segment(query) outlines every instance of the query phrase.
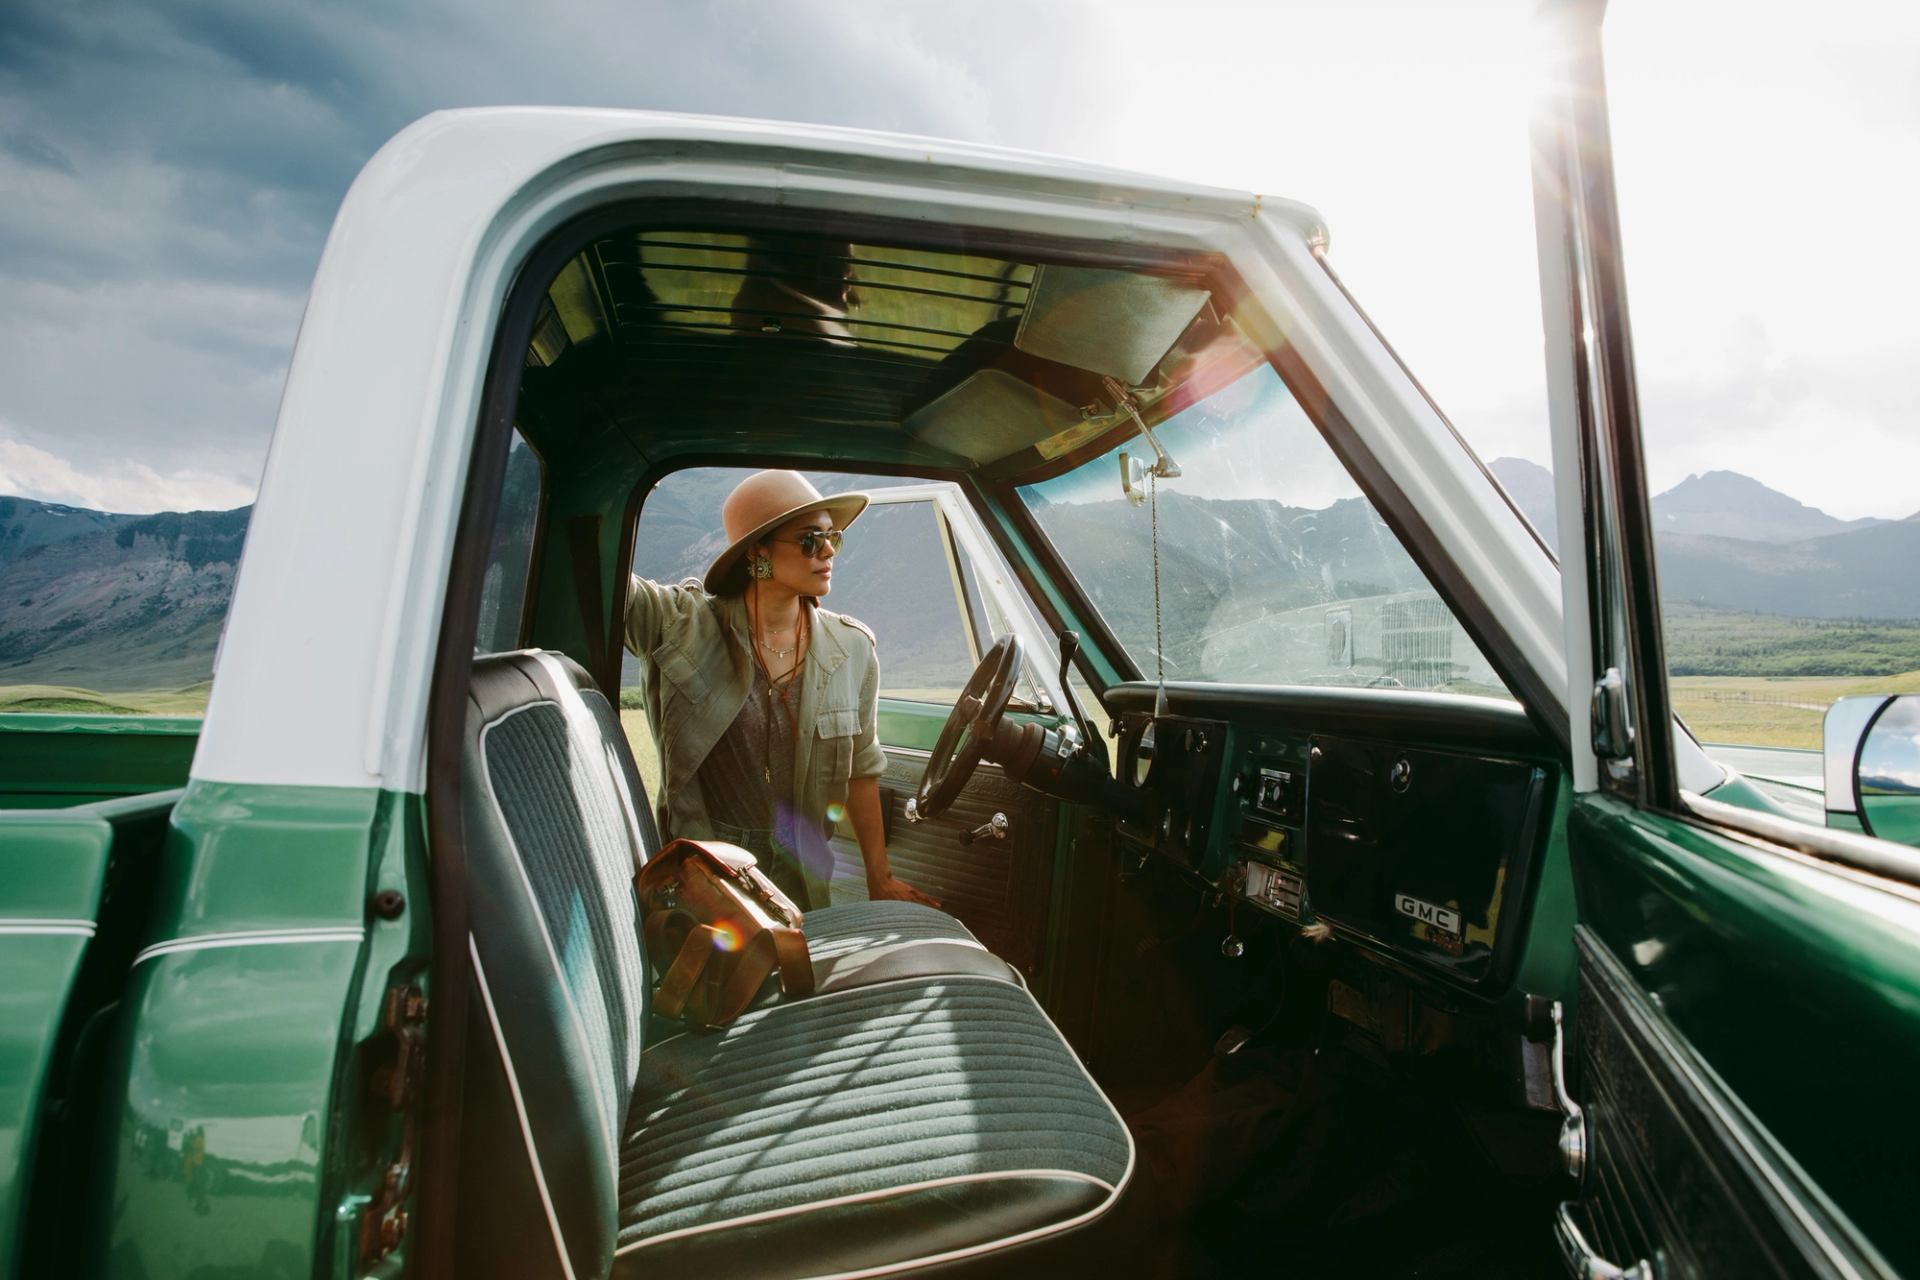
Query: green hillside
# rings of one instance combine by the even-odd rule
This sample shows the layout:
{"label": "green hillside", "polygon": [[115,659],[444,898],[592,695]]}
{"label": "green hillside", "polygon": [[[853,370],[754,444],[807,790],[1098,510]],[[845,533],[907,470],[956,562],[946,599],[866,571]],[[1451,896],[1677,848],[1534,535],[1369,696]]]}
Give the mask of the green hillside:
{"label": "green hillside", "polygon": [[1920,621],[1814,618],[1755,613],[1700,605],[1669,597],[1663,601],[1668,668],[1673,676],[1812,677],[1818,676],[1885,677],[1920,669]]}
{"label": "green hillside", "polygon": [[0,713],[47,713],[125,715],[198,716],[204,714],[211,686],[210,682],[202,682],[185,688],[144,692],[101,692],[80,687],[36,684],[0,684]]}

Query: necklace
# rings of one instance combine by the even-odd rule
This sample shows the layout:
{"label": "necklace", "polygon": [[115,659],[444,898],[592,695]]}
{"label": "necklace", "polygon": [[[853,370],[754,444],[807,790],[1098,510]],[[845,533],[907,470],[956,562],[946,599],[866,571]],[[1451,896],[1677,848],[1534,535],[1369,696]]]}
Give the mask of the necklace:
{"label": "necklace", "polygon": [[[785,710],[788,724],[783,726],[783,736],[797,738],[798,725],[789,705],[789,699],[799,680],[802,663],[797,658],[792,666],[776,680],[762,659],[755,653],[755,664],[767,685],[769,695],[765,727],[763,766],[763,778],[770,786],[774,730],[773,721]],[[795,653],[807,639],[810,621],[803,609],[794,629],[794,646],[785,650],[775,648],[766,640],[757,640],[757,647],[765,649],[777,659]],[[757,608],[750,608],[749,624],[758,636]],[[757,604],[758,586],[756,582],[753,603]]]}

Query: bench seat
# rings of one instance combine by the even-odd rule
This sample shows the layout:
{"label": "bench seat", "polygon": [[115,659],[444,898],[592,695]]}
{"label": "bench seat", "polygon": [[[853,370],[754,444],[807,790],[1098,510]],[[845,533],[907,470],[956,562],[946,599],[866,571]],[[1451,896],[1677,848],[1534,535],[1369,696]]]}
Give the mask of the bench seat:
{"label": "bench seat", "polygon": [[684,1033],[645,1050],[622,1155],[617,1275],[726,1274],[750,1257],[755,1275],[835,1275],[957,1259],[1091,1220],[1107,1208],[1131,1171],[1132,1146],[1124,1125],[1030,996],[1012,981],[960,976],[884,983],[751,1011],[720,1033]]}
{"label": "bench seat", "polygon": [[1015,1251],[1088,1239],[1131,1181],[1134,1146],[1122,1121],[1012,969],[986,951],[956,919],[929,907],[901,902],[853,903],[809,913],[805,923],[820,989],[807,999],[768,999],[719,1032],[664,1025],[646,1013],[652,979],[639,946],[632,871],[657,845],[646,798],[613,710],[582,670],[559,655],[529,652],[476,658],[462,774],[474,1017],[469,1026],[459,1222],[462,1275],[587,1277],[693,1274],[837,1276],[1001,1270]]}

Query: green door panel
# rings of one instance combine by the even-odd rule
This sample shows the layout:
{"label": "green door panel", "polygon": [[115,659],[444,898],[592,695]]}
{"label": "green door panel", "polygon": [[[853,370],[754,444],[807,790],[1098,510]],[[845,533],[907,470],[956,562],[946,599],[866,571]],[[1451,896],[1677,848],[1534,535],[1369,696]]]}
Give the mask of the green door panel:
{"label": "green door panel", "polygon": [[0,813],[0,973],[6,976],[0,992],[0,1279],[21,1275],[21,1254],[43,1107],[69,998],[92,938],[114,830],[104,818],[84,810],[56,813]]}
{"label": "green door panel", "polygon": [[180,792],[168,791],[52,810],[0,813],[0,972],[8,976],[0,1000],[0,1277],[46,1272],[51,1256],[46,1247],[28,1252],[28,1236],[72,1235],[73,1178],[60,1176],[76,1163],[70,1148],[79,1112],[90,1109],[94,1098],[71,1078],[81,1031],[97,1008],[117,998],[140,927],[169,812]]}
{"label": "green door panel", "polygon": [[1920,1201],[1920,1172],[1911,1157],[1920,1128],[1908,1103],[1920,1063],[1920,900],[1789,854],[1776,853],[1599,795],[1579,797],[1567,824],[1582,922],[1687,1043],[1846,1218],[1899,1269],[1920,1272],[1920,1238],[1911,1229],[1912,1206]]}
{"label": "green door panel", "polygon": [[104,1128],[95,1163],[97,1275],[159,1279],[209,1273],[311,1275],[318,1269],[323,1179],[334,1101],[342,1019],[359,962],[359,942],[337,941],[220,948],[157,956],[137,965],[126,997],[138,1020],[119,1046],[108,1076],[126,1081],[116,1123]]}
{"label": "green door panel", "polygon": [[1576,902],[1568,852],[1567,821],[1573,795],[1570,778],[1563,769],[1558,774],[1545,844],[1540,853],[1526,935],[1514,982],[1503,1002],[1508,1013],[1516,1017],[1529,994],[1570,1003],[1577,986],[1577,964],[1572,942],[1576,918]]}
{"label": "green door panel", "polygon": [[878,714],[878,738],[883,745],[921,751],[931,751],[945,722],[952,710],[950,705],[880,698]]}
{"label": "green door panel", "polygon": [[53,812],[0,812],[0,921],[43,920],[54,919],[92,921],[95,917],[114,831],[108,820],[90,808]]}
{"label": "green door panel", "polygon": [[176,806],[150,944],[212,933],[301,927],[358,926],[364,924],[370,842],[381,794],[373,789],[267,786],[195,782]]}
{"label": "green door panel", "polygon": [[195,717],[126,716],[35,713],[0,713],[0,809],[54,808],[178,787],[186,783],[201,722]]}
{"label": "green door panel", "polygon": [[0,971],[7,975],[0,996],[0,1279],[24,1275],[19,1266],[38,1132],[38,1119],[45,1096],[53,1053],[70,990],[90,939],[83,931],[22,935],[0,925]]}
{"label": "green door panel", "polygon": [[391,1153],[377,1115],[368,1129],[363,1092],[351,1088],[355,1043],[369,1035],[392,971],[424,964],[425,913],[408,906],[394,921],[373,917],[367,902],[376,886],[411,890],[421,851],[417,798],[356,789],[246,786],[195,782],[176,805],[144,943],[126,980],[102,1069],[103,1121],[93,1135],[81,1238],[88,1242],[87,1275],[157,1279],[203,1275],[348,1273],[353,1260],[338,1256],[353,1233],[336,1229],[336,1204],[380,1176]]}

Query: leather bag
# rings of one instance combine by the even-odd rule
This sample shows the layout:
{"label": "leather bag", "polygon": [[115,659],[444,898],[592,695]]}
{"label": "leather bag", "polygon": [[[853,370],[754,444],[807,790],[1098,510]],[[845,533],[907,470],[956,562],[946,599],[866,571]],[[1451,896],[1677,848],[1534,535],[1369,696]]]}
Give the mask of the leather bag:
{"label": "leather bag", "polygon": [[643,918],[643,940],[652,968],[661,975],[651,1007],[659,1015],[711,1028],[727,1025],[749,1006],[777,970],[783,993],[798,998],[814,991],[814,976],[798,907],[760,871],[753,853],[732,844],[683,838],[672,841],[636,873],[635,882]]}

